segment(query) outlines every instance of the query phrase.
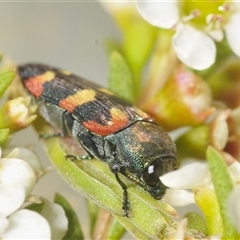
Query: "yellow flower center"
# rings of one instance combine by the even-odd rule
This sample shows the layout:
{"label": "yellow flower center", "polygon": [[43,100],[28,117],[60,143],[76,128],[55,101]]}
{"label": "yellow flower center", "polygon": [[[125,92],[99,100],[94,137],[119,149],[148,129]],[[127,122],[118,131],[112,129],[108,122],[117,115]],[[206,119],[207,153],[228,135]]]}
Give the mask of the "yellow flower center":
{"label": "yellow flower center", "polygon": [[234,3],[232,1],[228,1],[210,0],[209,1],[195,0],[190,1],[188,0],[184,0],[179,3],[180,5],[182,20],[184,22],[189,22],[196,27],[200,29],[217,30],[222,29],[235,9]]}

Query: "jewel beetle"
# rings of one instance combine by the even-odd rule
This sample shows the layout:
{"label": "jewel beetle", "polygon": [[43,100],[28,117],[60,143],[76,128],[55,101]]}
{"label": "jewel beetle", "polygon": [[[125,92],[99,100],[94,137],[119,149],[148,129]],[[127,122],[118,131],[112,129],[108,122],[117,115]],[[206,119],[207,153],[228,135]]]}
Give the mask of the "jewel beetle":
{"label": "jewel beetle", "polygon": [[26,64],[18,67],[18,74],[24,86],[33,97],[39,106],[39,112],[48,122],[62,131],[64,135],[70,135],[78,140],[81,146],[86,150],[87,156],[77,157],[81,159],[87,159],[96,158],[108,164],[109,167],[123,191],[123,216],[130,216],[130,207],[126,185],[123,180],[119,177],[119,173],[139,185],[156,199],[161,199],[165,192],[166,188],[158,178],[162,175],[176,169],[176,148],[174,143],[168,134],[159,126],[155,123],[152,118],[138,108],[127,103],[119,98],[111,92],[94,83],[72,74],[66,71],[45,65],[39,64]]}

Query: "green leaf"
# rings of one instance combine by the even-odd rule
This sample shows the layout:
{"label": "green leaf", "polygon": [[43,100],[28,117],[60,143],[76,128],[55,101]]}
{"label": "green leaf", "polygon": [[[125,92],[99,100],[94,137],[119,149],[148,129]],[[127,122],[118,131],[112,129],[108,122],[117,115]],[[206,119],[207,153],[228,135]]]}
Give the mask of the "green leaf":
{"label": "green leaf", "polygon": [[134,103],[136,99],[136,95],[134,89],[134,85],[131,73],[129,68],[126,62],[122,56],[118,52],[114,51],[111,55],[110,59],[110,63],[109,84],[109,89],[121,98],[128,102],[133,103]]}
{"label": "green leaf", "polygon": [[12,82],[15,76],[15,73],[12,71],[8,71],[6,72],[5,72],[1,74],[0,75],[0,97],[2,96],[5,91]]}
{"label": "green leaf", "polygon": [[7,140],[9,135],[10,129],[8,128],[2,128],[4,129],[0,129],[0,146],[2,146]]}
{"label": "green leaf", "polygon": [[82,230],[76,214],[69,203],[67,201],[64,197],[59,194],[55,194],[54,202],[58,204],[64,209],[66,216],[68,220],[68,229],[66,234],[63,239],[66,240],[70,239],[73,240],[77,240],[84,239]]}
{"label": "green leaf", "polygon": [[223,233],[224,239],[235,239],[237,235],[236,229],[234,227],[230,221],[228,215],[226,207],[229,194],[233,188],[233,185],[227,169],[227,165],[224,160],[221,154],[216,150],[213,147],[209,146],[207,150],[207,158],[212,177],[213,183],[215,188],[217,199],[219,204],[220,212],[222,219],[223,229]]}
{"label": "green leaf", "polygon": [[141,89],[142,80],[141,75],[145,65],[156,42],[158,30],[157,28],[147,23],[141,16],[137,15],[129,15],[129,20],[126,27],[123,29],[123,33],[124,37],[122,49],[123,49],[123,54],[130,68],[133,75],[134,81],[134,86],[139,93]]}
{"label": "green leaf", "polygon": [[215,192],[213,188],[202,188],[197,190],[196,189],[195,195],[194,193],[196,203],[199,207],[204,215],[206,220],[208,232],[208,235],[211,236],[221,234],[223,233],[223,229],[222,220],[220,212],[219,206]]}
{"label": "green leaf", "polygon": [[42,213],[41,212],[43,208],[44,203],[39,204],[33,203],[31,204],[30,204],[24,208],[26,209],[34,211],[38,213]]}
{"label": "green leaf", "polygon": [[[165,238],[176,230],[176,226],[175,221],[177,214],[173,208],[162,201],[155,200],[150,194],[123,176],[120,176],[128,187],[129,200],[131,205],[132,217],[128,218],[122,216],[122,209],[123,193],[121,188],[107,164],[98,160],[88,160],[76,161],[66,160],[65,156],[69,154],[77,156],[85,154],[78,142],[74,142],[72,138],[66,137],[64,138],[57,138],[43,139],[42,141],[51,160],[60,175],[78,192],[91,199],[101,207],[107,209],[118,221],[126,229],[135,237],[139,239],[154,239]],[[48,125],[44,124],[44,121],[39,119],[33,123],[39,133],[44,133],[49,134],[53,133],[53,129]],[[187,230],[188,236],[203,237],[204,235],[194,230]]]}
{"label": "green leaf", "polygon": [[202,217],[204,216],[202,216],[197,213],[193,212],[190,212],[185,215],[185,216],[188,220],[188,228],[195,229],[200,231],[206,235],[208,235],[206,223],[205,219]]}
{"label": "green leaf", "polygon": [[145,65],[151,53],[156,41],[158,34],[158,28],[151,25],[142,18],[135,7],[133,6],[131,7],[126,7],[120,8],[115,11],[113,9],[113,16],[119,26],[123,36],[122,49],[122,53],[127,62],[133,75],[134,83],[134,87],[138,98],[139,97],[141,89],[142,80],[141,76]]}

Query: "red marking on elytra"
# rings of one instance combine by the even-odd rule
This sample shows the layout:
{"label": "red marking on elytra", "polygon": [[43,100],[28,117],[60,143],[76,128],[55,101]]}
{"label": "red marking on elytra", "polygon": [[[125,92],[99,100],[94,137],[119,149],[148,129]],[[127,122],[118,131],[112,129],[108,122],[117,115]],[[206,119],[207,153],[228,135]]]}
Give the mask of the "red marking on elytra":
{"label": "red marking on elytra", "polygon": [[52,71],[47,71],[42,74],[34,77],[30,77],[24,81],[24,83],[29,92],[33,94],[35,97],[39,97],[42,95],[44,88],[43,90],[43,85],[45,82],[49,82],[53,80],[55,76],[55,73]]}
{"label": "red marking on elytra", "polygon": [[[82,123],[84,127],[93,132],[102,136],[106,136],[122,129],[126,127],[129,122],[127,117],[123,111],[116,109],[111,109],[110,112],[111,112],[112,120],[108,122],[104,125],[98,123],[93,120],[86,121]],[[118,113],[119,115],[116,114]]]}
{"label": "red marking on elytra", "polygon": [[93,132],[102,136],[106,136],[110,134],[114,133],[119,130],[123,128],[125,125],[125,123],[119,122],[112,125],[102,125],[92,120],[84,122],[83,121],[83,126],[87,128],[89,130]]}
{"label": "red marking on elytra", "polygon": [[75,105],[70,101],[68,100],[70,99],[62,99],[61,101],[60,99],[59,106],[60,107],[70,112],[71,113],[72,113],[77,105]]}
{"label": "red marking on elytra", "polygon": [[43,92],[43,88],[41,79],[38,77],[34,77],[32,78],[26,79],[24,82],[25,85],[29,92],[35,96],[35,97],[39,97],[41,96]]}

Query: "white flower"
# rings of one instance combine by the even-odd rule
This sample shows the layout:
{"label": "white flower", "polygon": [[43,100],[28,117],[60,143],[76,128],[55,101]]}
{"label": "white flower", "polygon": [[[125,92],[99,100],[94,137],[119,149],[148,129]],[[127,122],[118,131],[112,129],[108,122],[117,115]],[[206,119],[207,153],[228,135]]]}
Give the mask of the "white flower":
{"label": "white flower", "polygon": [[11,146],[3,149],[3,154],[9,158],[16,158],[16,157],[23,160],[28,163],[35,172],[40,172],[43,170],[41,164],[37,155],[32,152],[32,151],[27,148],[19,146]]}
{"label": "white flower", "polygon": [[234,163],[230,165],[228,169],[231,177],[234,184],[240,184],[240,163],[238,161],[234,161]]}
{"label": "white flower", "polygon": [[188,205],[193,204],[195,203],[194,196],[195,195],[191,192],[186,190],[180,189],[167,189],[167,190],[163,198],[161,199],[170,205],[176,207],[183,207]]}
{"label": "white flower", "polygon": [[[1,197],[0,214],[4,216],[8,216],[22,205],[25,199],[31,192],[35,184],[36,180],[36,176],[33,170],[28,163],[20,159],[16,158],[2,158],[0,161],[0,186],[1,192],[0,190]],[[1,148],[0,150],[0,158],[1,156]]]}
{"label": "white flower", "polygon": [[[215,62],[216,52],[216,48],[214,40],[221,41],[223,37],[223,33],[222,29],[225,31],[228,42],[233,51],[236,55],[240,56],[240,45],[239,47],[240,36],[237,30],[240,24],[240,12],[237,3],[232,2],[232,5],[226,3],[218,7],[219,14],[211,14],[211,9],[205,20],[206,22],[206,27],[201,31],[187,23],[191,20],[201,15],[201,10],[195,9],[186,16],[180,17],[180,4],[191,4],[189,3],[180,3],[180,1],[152,1],[148,0],[142,1],[143,0],[137,2],[138,11],[146,21],[155,26],[168,29],[175,28],[176,32],[172,39],[172,43],[178,57],[182,62],[191,67],[198,70],[202,70],[208,68]],[[225,20],[223,16],[227,12],[233,14],[229,17],[229,21]],[[228,22],[222,27],[224,21]],[[194,6],[194,2],[192,6]]]}
{"label": "white flower", "polygon": [[31,99],[27,98],[20,97],[12,100],[11,99],[9,111],[9,115],[14,118],[15,117],[17,117],[20,124],[25,121],[32,122],[36,117],[37,116],[32,117],[34,116],[29,117],[30,113],[29,108],[28,108],[30,104],[30,100]]}
{"label": "white flower", "polygon": [[50,226],[52,235],[52,239],[62,239],[66,233],[68,226],[68,221],[66,217],[65,213],[63,209],[60,205],[53,203],[52,203],[46,199],[45,198],[43,208],[41,212],[41,215],[46,218]]}
{"label": "white flower", "polygon": [[32,121],[36,119],[37,115],[33,113],[36,112],[37,106],[31,104],[31,98],[29,97],[20,97],[10,100],[3,104],[3,105],[0,109],[1,114],[2,118],[0,120],[0,124],[1,128],[9,128],[13,131],[19,130],[28,126],[33,122]]}
{"label": "white flower", "polygon": [[232,1],[234,2],[235,10],[234,15],[233,13],[228,23],[226,24],[225,29],[226,37],[229,44],[234,53],[238,56],[240,56],[240,48],[239,44],[240,38],[239,32],[236,30],[239,29],[240,23],[240,3],[237,1]]}
{"label": "white flower", "polygon": [[[188,190],[192,190],[200,188],[214,188],[211,180],[211,176],[209,168],[207,161],[201,160],[203,161],[191,160],[186,160],[179,168],[178,170],[167,173],[160,177],[163,184],[172,189],[167,189],[165,196],[164,195],[163,200],[173,206],[178,207],[184,206],[195,203],[194,194]],[[227,168],[233,183],[235,187],[237,185],[240,183],[240,164],[238,161],[235,161]]]}
{"label": "white flower", "polygon": [[195,203],[194,197],[194,193],[187,191],[196,188],[203,188],[209,186],[211,183],[210,172],[206,161],[186,160],[182,166],[178,170],[170,172],[160,177],[163,184],[172,189],[167,189],[166,194],[162,199],[171,205],[176,207],[185,206],[190,204]]}
{"label": "white flower", "polygon": [[[9,157],[1,158],[2,151],[0,147],[0,217],[0,239],[32,239],[36,238],[41,239],[51,239],[51,233],[49,225],[46,219],[45,219],[39,214],[35,212],[21,208],[26,198],[32,191],[36,181],[36,176],[33,170],[28,163],[20,159],[14,157]],[[8,155],[11,156],[15,156],[14,151]]]}
{"label": "white flower", "polygon": [[2,240],[7,239],[51,239],[51,233],[49,225],[46,219],[36,212],[25,209],[21,209],[12,214],[8,219],[9,222],[7,227],[4,232],[0,235]]}
{"label": "white flower", "polygon": [[207,162],[203,160],[204,161],[190,160],[186,160],[184,163],[178,170],[170,172],[166,174],[161,177],[160,178],[164,185],[167,184],[168,187],[173,188],[184,189],[199,188],[207,186],[210,182],[210,174]]}

